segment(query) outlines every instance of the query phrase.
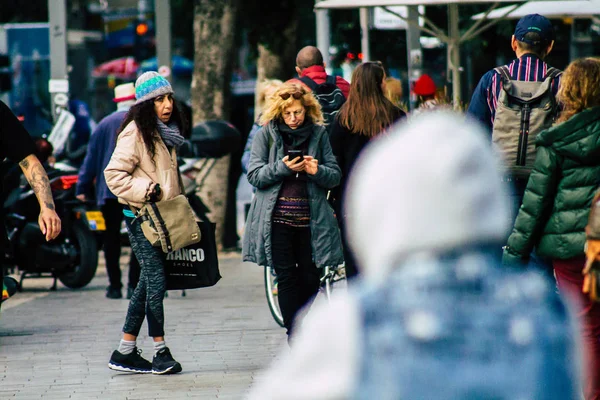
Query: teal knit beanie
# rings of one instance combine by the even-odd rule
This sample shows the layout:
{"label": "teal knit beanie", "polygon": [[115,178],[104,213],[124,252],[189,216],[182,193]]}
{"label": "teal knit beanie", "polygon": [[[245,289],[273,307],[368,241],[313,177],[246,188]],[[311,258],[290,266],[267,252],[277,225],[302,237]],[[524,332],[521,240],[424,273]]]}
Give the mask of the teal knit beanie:
{"label": "teal knit beanie", "polygon": [[162,95],[174,93],[169,81],[155,71],[149,71],[142,74],[137,80],[135,84],[135,90],[136,104],[149,100]]}

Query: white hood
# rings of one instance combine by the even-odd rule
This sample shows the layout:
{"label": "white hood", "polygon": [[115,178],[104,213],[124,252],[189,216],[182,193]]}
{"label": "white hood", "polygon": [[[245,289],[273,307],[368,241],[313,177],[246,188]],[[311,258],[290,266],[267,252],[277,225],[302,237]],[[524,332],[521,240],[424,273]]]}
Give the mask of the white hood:
{"label": "white hood", "polygon": [[509,223],[508,199],[498,171],[499,159],[492,150],[489,137],[476,122],[454,113],[445,111],[421,114],[406,124],[401,122],[387,135],[378,140],[363,152],[351,175],[347,192],[346,211],[349,243],[366,278],[382,278],[389,274],[390,264],[419,253],[438,252],[472,244],[500,242],[505,239]]}

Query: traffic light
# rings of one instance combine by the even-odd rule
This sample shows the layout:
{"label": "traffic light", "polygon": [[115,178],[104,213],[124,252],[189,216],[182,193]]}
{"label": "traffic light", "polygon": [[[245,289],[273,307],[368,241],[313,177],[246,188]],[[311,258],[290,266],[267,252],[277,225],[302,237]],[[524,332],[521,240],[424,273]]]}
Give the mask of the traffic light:
{"label": "traffic light", "polygon": [[0,54],[0,92],[6,92],[11,90],[12,86],[12,75],[11,60],[9,55],[4,54]]}
{"label": "traffic light", "polygon": [[136,35],[139,36],[144,36],[148,33],[149,29],[148,24],[145,22],[138,22],[136,26]]}
{"label": "traffic light", "polygon": [[152,35],[151,22],[144,20],[138,20],[135,22],[134,43],[134,56],[136,61],[140,62],[149,58],[153,56],[153,40]]}

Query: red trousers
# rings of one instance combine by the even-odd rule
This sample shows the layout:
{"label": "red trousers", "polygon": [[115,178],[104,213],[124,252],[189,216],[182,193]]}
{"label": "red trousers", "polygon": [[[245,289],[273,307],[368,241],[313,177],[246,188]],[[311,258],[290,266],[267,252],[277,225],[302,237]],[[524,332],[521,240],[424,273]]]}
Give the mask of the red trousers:
{"label": "red trousers", "polygon": [[600,303],[593,303],[586,294],[582,293],[583,279],[582,271],[585,263],[585,256],[564,260],[554,259],[553,264],[559,291],[564,295],[574,311],[578,322],[581,336],[582,354],[584,363],[583,370],[585,379],[584,384],[584,391],[586,400],[600,400]]}

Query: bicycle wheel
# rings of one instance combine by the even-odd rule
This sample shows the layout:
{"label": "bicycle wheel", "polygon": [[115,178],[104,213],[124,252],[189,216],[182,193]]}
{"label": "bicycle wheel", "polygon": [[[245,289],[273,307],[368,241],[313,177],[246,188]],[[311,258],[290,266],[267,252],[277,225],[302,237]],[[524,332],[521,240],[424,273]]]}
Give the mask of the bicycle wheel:
{"label": "bicycle wheel", "polygon": [[278,302],[277,291],[276,275],[271,267],[264,267],[264,274],[265,292],[267,299],[268,305],[271,313],[275,321],[278,325],[282,327],[284,326],[282,314],[280,310]]}

